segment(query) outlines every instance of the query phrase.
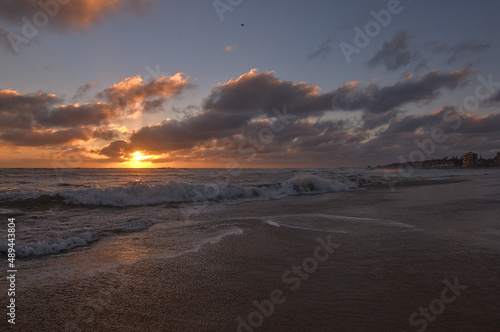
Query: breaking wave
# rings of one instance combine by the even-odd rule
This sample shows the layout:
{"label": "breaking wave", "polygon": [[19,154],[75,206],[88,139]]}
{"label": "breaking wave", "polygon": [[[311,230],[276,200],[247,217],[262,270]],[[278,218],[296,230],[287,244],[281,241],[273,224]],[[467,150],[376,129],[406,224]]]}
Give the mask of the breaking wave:
{"label": "breaking wave", "polygon": [[232,184],[210,185],[196,185],[179,182],[170,182],[159,185],[150,185],[142,184],[109,188],[95,188],[60,192],[59,195],[63,197],[64,203],[69,204],[116,206],[136,206],[153,204],[210,201],[242,200],[251,199],[277,199],[293,195],[344,191],[359,186],[350,180],[338,181],[330,181],[314,175],[299,175],[281,184],[272,184],[261,186],[247,186]]}
{"label": "breaking wave", "polygon": [[[17,257],[39,257],[58,253],[76,248],[86,246],[93,242],[99,240],[99,236],[104,232],[127,232],[125,233],[137,232],[151,227],[154,223],[151,219],[131,219],[115,224],[108,228],[97,229],[70,236],[44,240],[35,242],[24,243],[17,241],[15,247]],[[4,253],[8,252],[8,243],[0,243],[0,252]]]}

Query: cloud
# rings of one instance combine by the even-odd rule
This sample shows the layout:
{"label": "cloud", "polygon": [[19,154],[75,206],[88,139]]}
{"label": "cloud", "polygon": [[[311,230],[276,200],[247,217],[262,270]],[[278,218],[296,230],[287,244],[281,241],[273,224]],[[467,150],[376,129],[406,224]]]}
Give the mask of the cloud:
{"label": "cloud", "polygon": [[202,105],[202,109],[224,114],[237,114],[250,118],[258,115],[264,114],[268,116],[275,116],[272,109],[277,108],[287,107],[289,113],[303,116],[320,115],[323,111],[331,109],[331,97],[327,94],[320,94],[318,86],[301,83],[294,83],[290,81],[283,81],[275,77],[273,72],[269,72],[257,73],[256,68],[249,72],[240,76],[239,78],[215,87],[204,101]]}
{"label": "cloud", "polygon": [[[77,140],[86,141],[93,139],[109,140],[119,137],[121,133],[113,129],[113,123],[117,122],[130,115],[163,110],[163,104],[170,98],[178,95],[186,88],[192,85],[180,73],[169,77],[163,76],[148,82],[143,82],[140,76],[128,78],[119,83],[105,89],[96,95],[102,100],[83,104],[64,104],[64,100],[55,95],[41,92],[34,94],[21,94],[13,90],[0,90],[0,139],[12,145],[27,146],[41,146],[66,144]],[[78,92],[86,91],[96,84],[90,83],[78,89]]]}
{"label": "cloud", "polygon": [[90,139],[90,130],[87,128],[68,128],[70,129],[53,130],[49,129],[41,130],[24,130],[16,129],[4,131],[0,133],[0,139],[17,146],[29,146],[33,147],[42,146],[54,146],[67,144],[73,141],[80,140],[86,141]]}
{"label": "cloud", "polygon": [[385,66],[387,70],[396,70],[409,64],[419,56],[415,53],[413,53],[409,50],[411,37],[410,37],[409,33],[403,30],[400,30],[395,33],[390,41],[384,43],[379,51],[377,51],[373,57],[367,62],[369,66],[373,68],[380,65]]}
{"label": "cloud", "polygon": [[0,20],[16,24],[22,24],[21,19],[25,17],[31,20],[34,15],[39,12],[46,13],[49,17],[50,25],[55,29],[62,31],[84,29],[91,25],[96,24],[121,12],[130,12],[136,14],[140,14],[149,9],[157,1],[153,0],[101,0],[55,1],[18,0],[14,1],[4,1],[0,2]]}
{"label": "cloud", "polygon": [[[55,95],[46,93],[22,94],[12,90],[0,90],[0,138],[6,145],[55,148],[82,147],[78,143],[89,142],[84,158],[101,162],[126,162],[133,158],[132,153],[140,151],[145,155],[155,156],[150,162],[159,163],[176,161],[191,162],[223,163],[236,159],[242,164],[251,162],[256,166],[294,164],[299,160],[301,166],[328,167],[377,162],[394,162],[398,155],[407,155],[417,148],[417,140],[429,139],[434,128],[439,128],[453,139],[436,149],[436,153],[451,154],[466,147],[493,149],[500,140],[500,113],[492,114],[482,117],[461,112],[452,104],[429,114],[406,115],[402,109],[405,105],[434,99],[445,89],[454,89],[466,83],[473,72],[464,70],[448,73],[432,71],[420,77],[410,77],[394,84],[383,86],[376,81],[364,86],[359,82],[349,82],[329,92],[323,92],[315,85],[281,80],[272,73],[252,70],[235,79],[215,86],[200,106],[188,106],[182,119],[170,119],[129,132],[123,128],[117,129],[117,123],[132,111],[143,112],[152,107],[156,100],[160,103],[181,93],[190,83],[180,74],[147,82],[136,76],[128,78],[99,92],[96,96],[100,101],[83,104],[67,104]],[[361,111],[361,118],[333,119],[335,112]],[[333,160],[342,160],[342,165],[332,164]]]}
{"label": "cloud", "polygon": [[[159,124],[146,126],[132,133],[129,139],[103,149],[100,153],[125,160],[131,151],[142,151],[146,153],[176,155],[192,153],[198,156],[222,158],[224,150],[228,155],[241,153],[242,145],[248,145],[251,151],[252,142],[259,142],[259,129],[283,127],[281,122],[286,122],[287,126],[278,132],[273,133],[273,144],[265,147],[260,153],[317,153],[321,151],[341,151],[363,147],[363,141],[369,139],[366,130],[374,129],[388,124],[402,112],[398,108],[409,103],[427,101],[437,97],[442,88],[453,89],[465,83],[472,72],[462,71],[447,73],[432,71],[420,78],[410,77],[403,81],[382,88],[377,82],[362,88],[359,82],[350,82],[330,92],[322,93],[317,86],[280,80],[271,72],[259,73],[254,69],[236,79],[215,86],[202,104],[201,110],[195,115],[186,114],[182,120],[168,119]],[[363,111],[362,122],[321,120],[316,119],[328,112],[338,111]]]}
{"label": "cloud", "polygon": [[99,152],[99,154],[104,155],[112,159],[119,159],[123,157],[124,156],[128,156],[132,152],[130,148],[130,143],[126,141],[122,140],[118,140],[109,144],[102,148]]}
{"label": "cloud", "polygon": [[235,45],[223,47],[225,48],[222,49],[226,52],[230,52],[234,51],[237,47],[236,43]]}
{"label": "cloud", "polygon": [[70,31],[83,31],[89,27],[99,24],[101,21],[115,17],[120,13],[131,13],[139,16],[149,10],[159,0],[73,0],[69,1],[51,0],[17,0],[13,1],[3,0],[0,4],[0,46],[14,53],[18,53],[20,44],[28,44],[31,39],[37,36],[39,29],[48,29],[60,33],[66,33]]}
{"label": "cloud", "polygon": [[411,115],[400,118],[395,118],[381,135],[408,133],[413,133],[419,131],[430,132],[435,128],[439,128],[446,133],[460,133],[466,135],[475,134],[484,135],[490,133],[500,133],[500,113],[492,114],[483,117],[472,114],[461,112],[453,105],[447,105],[441,109],[429,114],[421,115]]}
{"label": "cloud", "polygon": [[187,78],[183,77],[181,72],[171,76],[163,76],[153,79],[148,82],[143,82],[141,75],[127,78],[121,82],[107,88],[97,94],[97,97],[105,101],[110,104],[112,108],[118,108],[129,114],[133,114],[139,112],[154,112],[158,111],[166,100],[174,96],[181,94],[184,89],[192,87]]}
{"label": "cloud", "polygon": [[486,101],[488,103],[500,103],[500,90],[498,90],[493,96]]}
{"label": "cloud", "polygon": [[461,62],[473,63],[471,56],[481,53],[488,49],[492,46],[491,43],[486,42],[470,41],[464,41],[454,45],[451,45],[443,43],[435,42],[428,43],[431,49],[434,53],[446,55],[447,57],[446,63],[451,64],[455,64]]}
{"label": "cloud", "polygon": [[73,101],[76,101],[81,99],[86,96],[86,95],[89,91],[89,90],[98,85],[98,83],[97,81],[94,81],[87,83],[80,87],[78,89],[74,96],[70,99]]}
{"label": "cloud", "polygon": [[65,128],[89,125],[99,125],[104,124],[108,121],[116,118],[118,115],[115,110],[111,109],[109,105],[100,103],[93,103],[81,105],[76,104],[70,105],[62,105],[48,112],[39,113],[35,117],[36,122],[40,125],[46,127],[60,127]]}
{"label": "cloud", "polygon": [[384,87],[375,86],[368,93],[370,96],[368,104],[366,106],[367,111],[374,113],[382,113],[390,111],[405,104],[432,100],[439,96],[440,90],[444,88],[452,90],[466,83],[468,78],[475,72],[472,71],[461,70],[448,73],[442,73],[438,71],[431,71],[418,80],[411,77],[403,81],[390,86]]}
{"label": "cloud", "polygon": [[309,59],[313,59],[322,55],[325,55],[330,53],[332,49],[330,45],[331,43],[331,36],[327,36],[329,37],[323,42],[319,45],[317,50],[309,55],[308,56]]}
{"label": "cloud", "polygon": [[329,111],[350,111],[361,110],[374,113],[380,113],[389,112],[406,104],[432,100],[439,96],[441,88],[454,89],[461,85],[465,84],[473,72],[463,70],[450,73],[442,73],[438,71],[431,71],[420,78],[410,77],[393,85],[382,87],[377,83],[372,83],[362,88],[359,82],[350,82],[331,92],[321,93],[318,86],[281,80],[275,77],[273,72],[258,73],[254,69],[236,79],[215,87],[203,103],[203,109],[228,114],[236,113],[250,117],[260,113],[274,118],[272,109],[286,106],[289,113],[301,117],[319,116]]}

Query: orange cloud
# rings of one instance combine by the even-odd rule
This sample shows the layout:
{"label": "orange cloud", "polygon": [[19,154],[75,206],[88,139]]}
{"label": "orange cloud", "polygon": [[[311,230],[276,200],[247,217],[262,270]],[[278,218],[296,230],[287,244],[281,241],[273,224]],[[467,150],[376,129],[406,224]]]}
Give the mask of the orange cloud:
{"label": "orange cloud", "polygon": [[236,49],[237,47],[236,43],[235,45],[231,46],[227,46],[223,48],[225,49],[222,49],[226,52],[230,52]]}
{"label": "orange cloud", "polygon": [[111,17],[120,12],[132,12],[137,14],[148,10],[157,0],[79,0],[64,1],[56,1],[52,2],[32,0],[18,0],[14,1],[2,1],[0,4],[0,18],[12,22],[19,22],[23,16],[30,18],[39,11],[43,11],[50,15],[51,19],[50,22],[51,26],[60,29],[83,29],[106,18]]}

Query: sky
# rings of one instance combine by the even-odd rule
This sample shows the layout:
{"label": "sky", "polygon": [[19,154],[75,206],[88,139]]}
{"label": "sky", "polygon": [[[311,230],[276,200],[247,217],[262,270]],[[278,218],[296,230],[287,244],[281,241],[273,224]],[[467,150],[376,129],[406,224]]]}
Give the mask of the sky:
{"label": "sky", "polygon": [[500,148],[500,24],[498,20],[500,1],[473,0],[360,0],[356,1],[248,0],[0,0],[0,167],[283,167],[302,168],[325,167],[362,167],[456,156],[472,150],[486,158],[495,157]]}

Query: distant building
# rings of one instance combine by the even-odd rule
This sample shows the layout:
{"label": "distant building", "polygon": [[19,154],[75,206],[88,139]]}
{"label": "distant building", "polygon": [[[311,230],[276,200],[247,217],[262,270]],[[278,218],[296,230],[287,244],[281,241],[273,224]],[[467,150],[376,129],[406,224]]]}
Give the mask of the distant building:
{"label": "distant building", "polygon": [[478,154],[476,153],[470,152],[463,154],[463,167],[469,167],[478,166]]}

